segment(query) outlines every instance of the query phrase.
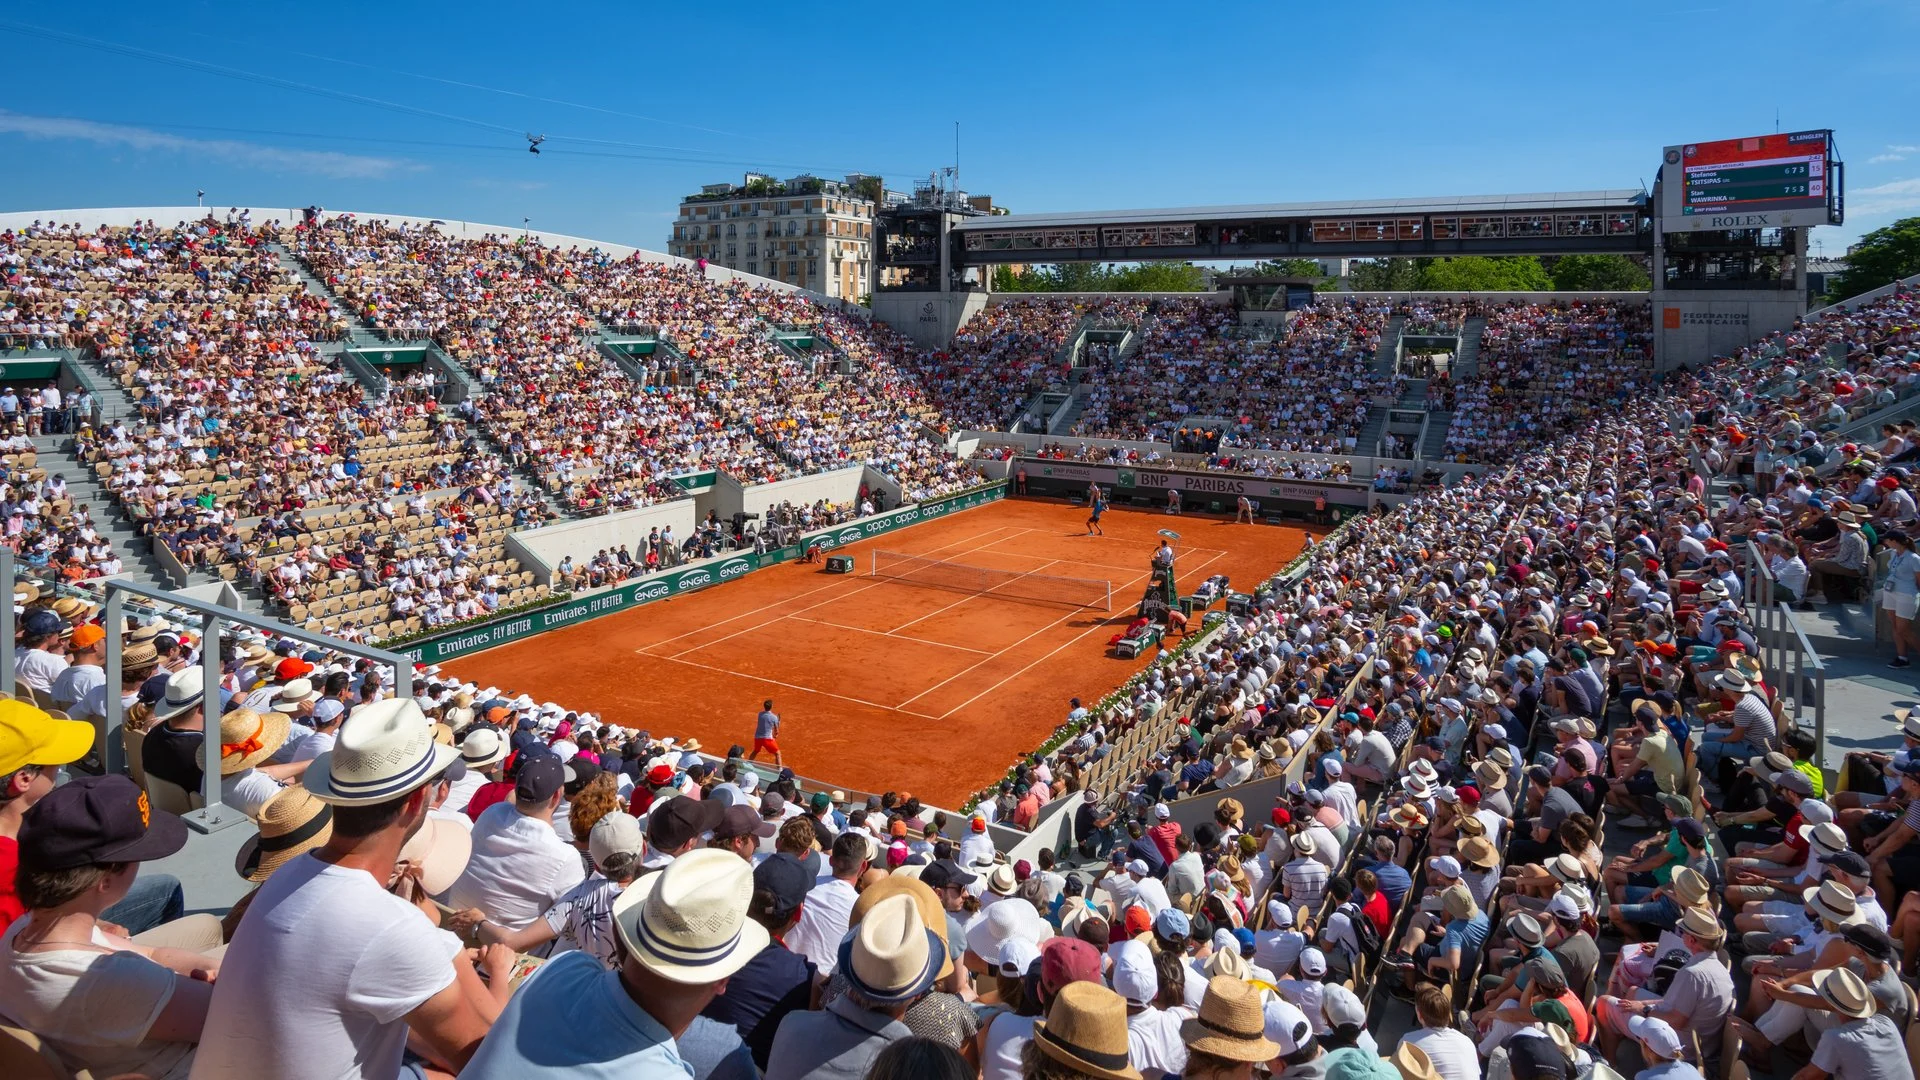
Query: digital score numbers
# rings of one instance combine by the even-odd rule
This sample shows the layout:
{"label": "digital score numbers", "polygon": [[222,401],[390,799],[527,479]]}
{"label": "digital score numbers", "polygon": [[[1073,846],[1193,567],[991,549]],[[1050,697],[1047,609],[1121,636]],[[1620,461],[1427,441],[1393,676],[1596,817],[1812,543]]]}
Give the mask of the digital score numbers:
{"label": "digital score numbers", "polygon": [[1828,202],[1830,132],[1822,130],[1686,145],[1680,148],[1682,188],[1681,215],[1722,215],[1755,211],[1824,208]]}

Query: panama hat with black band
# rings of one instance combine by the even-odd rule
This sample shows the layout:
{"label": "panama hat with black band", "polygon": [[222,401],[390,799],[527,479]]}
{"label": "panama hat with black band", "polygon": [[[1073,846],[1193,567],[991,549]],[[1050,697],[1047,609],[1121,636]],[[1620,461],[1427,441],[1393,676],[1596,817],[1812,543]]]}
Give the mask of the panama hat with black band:
{"label": "panama hat with black band", "polygon": [[1033,1038],[1042,1055],[1097,1080],[1142,1080],[1142,1074],[1130,1064],[1126,1002],[1118,993],[1094,981],[1074,981],[1058,989],[1043,1020],[1035,1021]]}
{"label": "panama hat with black band", "polygon": [[621,945],[639,965],[660,978],[685,985],[704,986],[729,978],[756,956],[771,940],[767,929],[746,916],[755,886],[751,866],[732,852],[703,847],[684,854],[658,872],[640,878],[617,897],[611,914]]}
{"label": "panama hat with black band", "polygon": [[356,709],[342,723],[333,748],[316,756],[302,780],[313,796],[333,805],[373,805],[401,798],[441,776],[460,755],[458,750],[435,741],[431,726],[413,699],[381,699]]}

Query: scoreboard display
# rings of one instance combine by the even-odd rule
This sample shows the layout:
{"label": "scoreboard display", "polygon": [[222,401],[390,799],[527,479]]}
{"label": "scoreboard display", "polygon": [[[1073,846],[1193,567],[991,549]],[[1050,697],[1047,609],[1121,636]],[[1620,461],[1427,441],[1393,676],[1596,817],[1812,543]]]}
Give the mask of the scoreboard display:
{"label": "scoreboard display", "polygon": [[1662,177],[1665,230],[1745,229],[1837,223],[1839,211],[1839,178],[1829,129],[1668,146],[1663,157]]}

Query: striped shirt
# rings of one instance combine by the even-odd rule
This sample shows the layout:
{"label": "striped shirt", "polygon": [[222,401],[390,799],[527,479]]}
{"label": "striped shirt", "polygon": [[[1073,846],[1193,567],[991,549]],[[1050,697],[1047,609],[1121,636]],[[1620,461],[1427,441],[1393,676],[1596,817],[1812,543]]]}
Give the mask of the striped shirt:
{"label": "striped shirt", "polygon": [[1778,748],[1777,730],[1771,709],[1764,695],[1758,692],[1752,692],[1743,695],[1733,711],[1732,722],[1736,728],[1742,727],[1746,728],[1746,741],[1752,745],[1770,750]]}
{"label": "striped shirt", "polygon": [[1300,856],[1286,864],[1281,871],[1284,894],[1289,904],[1297,908],[1303,905],[1310,909],[1318,909],[1331,873],[1322,862],[1310,856]]}

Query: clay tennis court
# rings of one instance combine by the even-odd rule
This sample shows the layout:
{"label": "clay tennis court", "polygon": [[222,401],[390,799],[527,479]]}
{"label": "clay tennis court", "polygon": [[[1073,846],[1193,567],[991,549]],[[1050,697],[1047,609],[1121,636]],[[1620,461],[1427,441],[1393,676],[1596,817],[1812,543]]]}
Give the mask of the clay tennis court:
{"label": "clay tennis court", "polygon": [[[1160,528],[1179,531],[1177,577],[1182,594],[1209,575],[1224,573],[1244,592],[1304,549],[1311,533],[1301,528],[1234,524],[1226,518],[1111,509],[1103,520],[1106,537],[1084,536],[1085,510],[1058,500],[1023,499],[997,502],[890,533],[840,550],[856,559],[855,574],[828,575],[821,564],[784,563],[705,590],[511,644],[448,664],[464,680],[505,685],[662,736],[697,737],[706,751],[723,755],[730,744],[749,745],[761,701],[771,697],[784,721],[779,740],[786,764],[798,774],[861,790],[910,790],[932,805],[954,807],[1045,739],[1063,720],[1075,695],[1092,704],[1152,659],[1122,660],[1108,655],[1107,640],[1124,629],[1141,599]],[[1085,594],[1085,585],[1052,586],[1044,576],[1110,581],[1113,611],[970,591],[964,575],[939,566],[941,584],[906,581],[867,576],[873,549],[1022,575],[1016,583],[988,574],[996,589]]]}

